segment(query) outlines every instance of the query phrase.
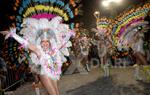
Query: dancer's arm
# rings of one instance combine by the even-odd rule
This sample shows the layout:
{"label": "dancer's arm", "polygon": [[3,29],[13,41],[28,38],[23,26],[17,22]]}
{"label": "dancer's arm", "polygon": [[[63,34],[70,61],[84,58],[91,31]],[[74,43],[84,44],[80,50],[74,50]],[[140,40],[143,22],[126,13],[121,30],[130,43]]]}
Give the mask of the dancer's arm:
{"label": "dancer's arm", "polygon": [[26,48],[27,48],[32,51],[36,54],[39,59],[41,56],[40,52],[36,46],[30,43],[26,40],[16,34],[13,34],[12,36],[15,40],[21,44]]}
{"label": "dancer's arm", "polygon": [[36,54],[38,58],[41,58],[41,53],[39,49],[34,45],[33,44],[29,44],[28,47],[28,48]]}
{"label": "dancer's arm", "polygon": [[10,37],[13,37],[16,41],[22,45],[35,53],[36,53],[36,55],[40,58],[41,55],[37,47],[34,45],[30,43],[26,40],[16,34],[16,29],[15,28],[11,28],[9,33],[9,31],[4,31],[0,32],[1,34],[6,35],[5,38],[6,39]]}
{"label": "dancer's arm", "polygon": [[14,28],[10,28],[10,31],[4,31],[0,32],[1,34],[6,35],[5,38],[6,39],[10,38],[8,37],[13,37],[17,42],[25,46],[25,47],[28,45],[28,41],[24,39],[16,34],[16,29]]}

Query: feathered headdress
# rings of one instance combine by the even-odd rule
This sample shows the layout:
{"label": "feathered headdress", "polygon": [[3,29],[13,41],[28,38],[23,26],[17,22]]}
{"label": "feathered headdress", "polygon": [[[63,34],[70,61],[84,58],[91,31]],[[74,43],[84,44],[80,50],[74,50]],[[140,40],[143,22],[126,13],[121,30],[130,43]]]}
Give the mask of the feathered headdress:
{"label": "feathered headdress", "polygon": [[[16,12],[15,16],[13,18],[15,22],[16,20],[15,24],[17,29],[17,33],[21,36],[26,39],[33,44],[37,45],[44,37],[49,39],[50,38],[51,38],[53,42],[50,43],[55,43],[55,46],[58,46],[59,49],[64,50],[63,53],[68,50],[64,47],[68,47],[71,46],[71,42],[69,40],[70,36],[74,33],[72,32],[68,32],[72,30],[69,30],[74,28],[74,17],[80,14],[82,14],[81,7],[81,0],[56,0],[15,0],[15,5],[13,8]],[[20,49],[21,54],[19,53],[17,47],[18,49],[19,44],[15,41],[11,39],[7,41],[9,43],[4,49],[6,52],[4,56],[8,62],[11,59],[8,59],[9,54],[10,55],[14,55],[15,53],[15,56],[13,56],[14,61],[8,63],[16,63],[16,65],[19,65],[17,60],[19,57],[19,56],[23,54],[26,58],[30,59],[29,56],[28,52],[23,49]],[[47,32],[43,32],[44,30],[42,29],[46,29],[48,30]],[[24,63],[28,63],[28,60],[25,60]],[[66,23],[69,25],[64,24],[62,23]],[[68,55],[67,52],[66,55]]]}

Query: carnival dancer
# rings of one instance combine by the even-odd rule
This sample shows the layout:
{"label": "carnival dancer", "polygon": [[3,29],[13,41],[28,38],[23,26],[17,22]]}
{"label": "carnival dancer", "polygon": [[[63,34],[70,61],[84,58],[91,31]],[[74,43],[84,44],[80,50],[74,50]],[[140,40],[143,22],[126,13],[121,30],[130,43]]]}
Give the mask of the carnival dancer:
{"label": "carnival dancer", "polygon": [[39,68],[35,71],[39,76],[40,80],[46,89],[49,95],[59,95],[59,92],[57,83],[60,78],[61,73],[61,69],[62,65],[66,60],[67,59],[63,56],[69,56],[69,53],[67,48],[71,46],[71,42],[69,40],[72,35],[75,33],[70,30],[68,25],[62,23],[62,18],[60,17],[54,17],[53,19],[49,21],[48,19],[40,18],[42,19],[26,18],[25,18],[23,23],[22,24],[22,28],[20,33],[24,36],[22,37],[18,36],[16,33],[16,28],[10,28],[10,31],[6,31],[0,32],[5,35],[6,35],[5,38],[12,37],[24,47],[25,49],[30,50],[30,53],[31,61],[29,65],[30,65],[32,71],[32,67],[35,66]]}
{"label": "carnival dancer", "polygon": [[[136,80],[142,80],[142,78],[140,76],[140,65],[148,65],[148,64],[145,57],[145,52],[143,48],[144,40],[143,42],[143,37],[144,35],[137,33],[137,35],[134,35],[136,36],[132,39],[133,41],[131,47],[133,50],[133,56],[135,59],[136,63],[135,68],[135,72],[134,77],[135,75]],[[145,69],[145,66],[144,67]]]}
{"label": "carnival dancer", "polygon": [[88,37],[84,35],[83,38],[82,36],[80,40],[79,38],[79,43],[81,56],[80,59],[81,57],[81,62],[85,62],[83,64],[84,67],[86,67],[87,71],[90,71],[88,59],[89,49],[90,43],[89,42],[89,38],[86,38]]}
{"label": "carnival dancer", "polygon": [[109,68],[109,63],[108,59],[111,46],[112,42],[111,38],[110,40],[111,35],[107,32],[102,32],[104,33],[99,34],[100,42],[99,40],[98,47],[98,51],[99,53],[98,54],[100,58],[101,65],[104,71],[104,77],[109,77],[110,73]]}
{"label": "carnival dancer", "polygon": [[[145,56],[145,52],[143,48],[144,43],[143,39],[144,35],[144,32],[146,32],[148,28],[147,27],[148,22],[143,20],[142,21],[135,23],[131,24],[130,27],[128,27],[122,35],[121,39],[124,46],[125,46],[129,45],[133,50],[133,54],[132,54],[135,59],[136,64],[133,66],[135,67],[135,71],[134,76],[136,80],[143,80],[141,76],[140,75],[140,71],[141,69],[145,69],[146,67],[146,72],[150,72],[147,68],[149,67],[148,64],[148,63]],[[144,66],[141,66],[142,65]]]}

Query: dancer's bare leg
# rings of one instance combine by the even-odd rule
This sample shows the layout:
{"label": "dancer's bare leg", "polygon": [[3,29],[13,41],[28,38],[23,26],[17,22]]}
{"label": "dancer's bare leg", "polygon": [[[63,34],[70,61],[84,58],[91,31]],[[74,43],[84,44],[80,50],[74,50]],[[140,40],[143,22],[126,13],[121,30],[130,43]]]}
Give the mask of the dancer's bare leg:
{"label": "dancer's bare leg", "polygon": [[109,69],[108,64],[108,60],[107,56],[108,58],[107,53],[104,57],[104,59],[105,65],[104,63],[105,67],[106,77],[109,77]]}
{"label": "dancer's bare leg", "polygon": [[58,81],[56,80],[52,80],[54,85],[57,92],[57,95],[59,95],[59,94]]}
{"label": "dancer's bare leg", "polygon": [[134,57],[136,58],[136,62],[137,66],[135,67],[135,71],[134,75],[136,80],[142,80],[141,76],[140,75],[140,67],[141,63],[140,59],[137,58],[139,57]]}
{"label": "dancer's bare leg", "polygon": [[140,74],[140,68],[141,66],[139,65],[148,65],[148,64],[144,55],[145,54],[139,53],[141,52],[137,52],[133,54],[135,55],[134,56],[136,59],[136,64],[138,64],[138,65],[135,69],[136,73],[135,71],[135,75],[138,80],[142,80],[142,77],[141,79],[139,72]]}
{"label": "dancer's bare leg", "polygon": [[40,79],[42,83],[48,92],[49,95],[58,95],[54,84],[52,78],[51,80],[48,76],[44,75],[40,75]]}
{"label": "dancer's bare leg", "polygon": [[103,57],[100,57],[100,62],[102,68],[104,64],[104,60]]}
{"label": "dancer's bare leg", "polygon": [[103,67],[104,75],[102,76],[107,77],[107,72],[106,63],[107,65],[106,60],[106,55],[100,58],[102,69]]}
{"label": "dancer's bare leg", "polygon": [[142,53],[138,52],[133,55],[137,58],[135,59],[141,62],[138,62],[142,65],[148,65],[148,61],[147,63],[146,59]]}
{"label": "dancer's bare leg", "polygon": [[104,65],[107,64],[107,55],[105,55],[104,58]]}

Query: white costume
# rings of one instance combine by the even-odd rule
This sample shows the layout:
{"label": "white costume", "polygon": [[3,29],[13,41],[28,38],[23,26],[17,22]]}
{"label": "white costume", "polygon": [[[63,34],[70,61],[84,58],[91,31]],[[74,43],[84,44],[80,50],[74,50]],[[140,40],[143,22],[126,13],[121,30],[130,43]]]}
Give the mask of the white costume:
{"label": "white costume", "polygon": [[[31,52],[30,55],[32,61],[31,64],[31,69],[33,64],[40,67],[39,71],[37,73],[41,74],[42,75],[46,75],[55,80],[58,80],[60,77],[61,72],[61,68],[62,64],[66,61],[66,58],[63,56],[69,56],[68,46],[69,47],[72,45],[70,41],[69,40],[72,35],[74,35],[74,31],[73,33],[66,24],[63,24],[61,23],[62,19],[61,17],[55,17],[50,21],[46,19],[42,19],[26,18],[23,23],[22,25],[23,27],[20,33],[23,35],[23,38],[20,37],[15,33],[16,29],[11,29],[9,34],[6,36],[11,36],[26,48],[28,49],[28,45],[31,44],[35,46],[39,51],[41,53],[41,57],[39,59],[37,56],[34,52]],[[46,51],[43,50],[41,46],[41,42],[43,39],[47,39],[50,43],[50,48]]]}
{"label": "white costume", "polygon": [[134,50],[132,51],[139,52],[145,55],[145,53],[143,47],[144,41],[140,38],[136,43],[131,45],[132,49]]}

